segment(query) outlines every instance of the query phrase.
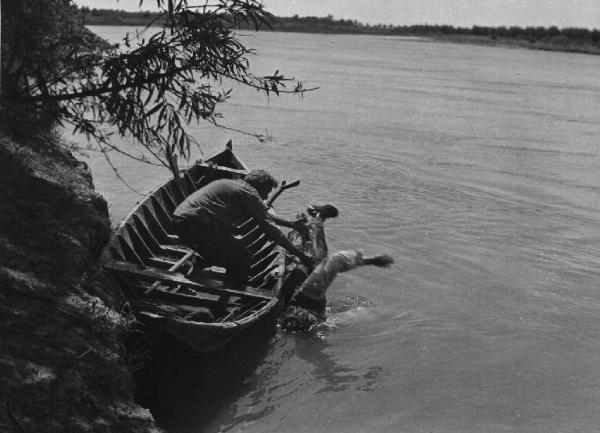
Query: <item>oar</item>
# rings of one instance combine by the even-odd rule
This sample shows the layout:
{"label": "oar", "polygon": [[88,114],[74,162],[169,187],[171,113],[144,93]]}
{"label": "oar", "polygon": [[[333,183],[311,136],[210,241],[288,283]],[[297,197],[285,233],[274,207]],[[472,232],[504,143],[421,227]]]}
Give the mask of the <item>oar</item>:
{"label": "oar", "polygon": [[272,195],[269,199],[266,205],[268,209],[269,208],[272,207],[273,202],[277,199],[282,192],[286,190],[291,188],[296,187],[300,184],[300,180],[296,180],[290,183],[288,183],[284,180],[283,180],[280,185],[278,189]]}

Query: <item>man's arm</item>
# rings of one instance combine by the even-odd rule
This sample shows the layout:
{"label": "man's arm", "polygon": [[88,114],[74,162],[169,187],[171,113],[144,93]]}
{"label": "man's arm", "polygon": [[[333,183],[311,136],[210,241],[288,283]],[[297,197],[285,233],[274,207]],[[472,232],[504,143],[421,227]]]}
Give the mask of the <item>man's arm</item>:
{"label": "man's arm", "polygon": [[[242,197],[244,205],[268,238],[284,248],[292,254],[298,257],[306,267],[312,270],[314,266],[312,258],[293,245],[281,231],[274,225],[269,222],[273,220],[271,214],[269,214],[264,204],[258,195],[247,191]],[[278,220],[293,224],[278,217],[276,217]]]}
{"label": "man's arm", "polygon": [[273,209],[269,208],[268,210],[267,208],[267,217],[276,224],[280,226],[291,228],[292,228],[292,226],[293,222],[280,217],[276,214],[275,213]]}
{"label": "man's arm", "polygon": [[308,234],[308,228],[307,228],[304,220],[300,219],[292,221],[285,219],[276,215],[272,209],[268,209],[267,213],[269,220],[273,221],[277,225],[285,227],[296,230],[303,234]]}

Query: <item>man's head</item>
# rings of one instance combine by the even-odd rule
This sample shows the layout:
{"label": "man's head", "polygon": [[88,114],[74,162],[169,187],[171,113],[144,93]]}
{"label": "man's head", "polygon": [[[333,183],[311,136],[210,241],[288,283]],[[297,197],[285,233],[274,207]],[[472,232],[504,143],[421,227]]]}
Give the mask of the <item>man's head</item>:
{"label": "man's head", "polygon": [[248,173],[244,179],[245,182],[256,189],[260,197],[264,200],[266,199],[273,188],[277,187],[278,183],[276,179],[271,175],[267,171],[258,169],[260,170],[253,170]]}

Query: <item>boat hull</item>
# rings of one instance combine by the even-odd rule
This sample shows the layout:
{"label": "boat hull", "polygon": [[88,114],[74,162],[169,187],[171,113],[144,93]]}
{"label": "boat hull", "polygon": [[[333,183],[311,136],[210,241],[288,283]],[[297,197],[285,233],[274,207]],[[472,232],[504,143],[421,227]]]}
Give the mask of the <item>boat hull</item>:
{"label": "boat hull", "polygon": [[199,257],[179,240],[173,231],[172,212],[189,194],[218,178],[242,179],[248,170],[228,146],[225,150],[183,171],[178,179],[173,179],[158,187],[139,203],[117,228],[111,241],[104,252],[105,267],[116,279],[139,321],[153,334],[157,332],[171,336],[197,352],[212,352],[226,344],[255,324],[273,319],[281,303],[281,289],[285,271],[285,252],[265,236],[252,219],[240,222],[238,229],[247,249],[254,255],[248,287],[242,291],[226,289],[223,284],[223,270],[218,268],[204,268]]}

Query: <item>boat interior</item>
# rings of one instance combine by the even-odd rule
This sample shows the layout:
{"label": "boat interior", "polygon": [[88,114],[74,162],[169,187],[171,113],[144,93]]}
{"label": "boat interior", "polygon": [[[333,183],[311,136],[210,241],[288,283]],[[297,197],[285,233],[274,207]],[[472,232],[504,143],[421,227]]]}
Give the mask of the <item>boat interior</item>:
{"label": "boat interior", "polygon": [[142,200],[118,228],[108,248],[109,259],[105,266],[114,274],[129,298],[135,300],[136,308],[156,317],[167,316],[189,321],[213,323],[238,322],[249,319],[274,301],[280,289],[284,266],[284,255],[281,248],[267,238],[251,218],[238,225],[238,236],[242,238],[253,257],[247,290],[230,290],[223,285],[224,270],[216,267],[203,267],[201,256],[182,244],[172,230],[172,212],[188,195],[217,178],[227,178],[236,179],[244,176],[247,170],[229,148],[203,163],[197,163],[188,170],[182,172],[179,179],[172,179],[155,190]]}

